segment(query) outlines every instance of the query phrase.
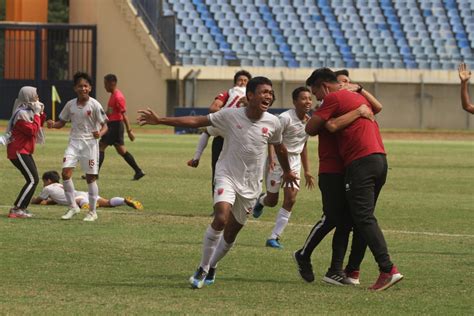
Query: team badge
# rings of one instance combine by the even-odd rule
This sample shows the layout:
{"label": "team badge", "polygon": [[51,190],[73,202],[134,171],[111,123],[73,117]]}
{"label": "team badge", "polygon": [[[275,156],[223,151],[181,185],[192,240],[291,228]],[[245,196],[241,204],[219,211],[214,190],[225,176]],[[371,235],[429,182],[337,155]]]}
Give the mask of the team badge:
{"label": "team badge", "polygon": [[271,186],[275,186],[276,183],[275,180],[271,180],[270,182]]}
{"label": "team badge", "polygon": [[217,191],[218,196],[219,195],[222,195],[224,191],[224,189],[223,188],[219,188]]}
{"label": "team badge", "polygon": [[262,134],[265,136],[269,135],[268,134],[268,128],[267,127],[263,127],[262,130]]}
{"label": "team badge", "polygon": [[91,110],[87,110],[86,112],[88,116],[91,116]]}
{"label": "team badge", "polygon": [[236,125],[237,129],[242,129],[242,126],[239,124]]}
{"label": "team badge", "polygon": [[63,157],[63,163],[66,162],[66,157]]}

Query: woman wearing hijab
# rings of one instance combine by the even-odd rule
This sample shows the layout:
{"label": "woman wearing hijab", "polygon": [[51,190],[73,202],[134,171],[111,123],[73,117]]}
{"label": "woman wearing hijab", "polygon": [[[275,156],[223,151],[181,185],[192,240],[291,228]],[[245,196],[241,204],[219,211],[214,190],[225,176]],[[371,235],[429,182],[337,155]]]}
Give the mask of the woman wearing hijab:
{"label": "woman wearing hijab", "polygon": [[44,105],[40,103],[37,93],[37,88],[26,86],[21,88],[18,97],[15,101],[12,115],[7,130],[8,139],[7,140],[7,157],[17,169],[19,169],[26,181],[8,215],[9,218],[28,218],[33,215],[27,210],[27,208],[32,198],[39,180],[37,169],[32,155],[34,152],[36,142],[43,142],[43,136],[41,127],[46,117],[43,111]]}

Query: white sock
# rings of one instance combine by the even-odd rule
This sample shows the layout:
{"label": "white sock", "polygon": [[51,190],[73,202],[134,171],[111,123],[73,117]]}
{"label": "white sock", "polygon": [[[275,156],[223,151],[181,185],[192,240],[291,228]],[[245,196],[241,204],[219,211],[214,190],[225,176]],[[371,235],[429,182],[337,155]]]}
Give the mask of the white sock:
{"label": "white sock", "polygon": [[88,200],[85,198],[81,197],[79,201],[78,202],[76,200],[76,204],[77,202],[81,208],[82,208],[83,205],[88,203]]}
{"label": "white sock", "polygon": [[217,231],[212,228],[210,224],[205,233],[203,241],[203,246],[202,257],[200,265],[200,267],[204,269],[206,272],[209,271],[209,267],[211,259],[212,258],[219,240],[222,235],[223,231]]}
{"label": "white sock", "polygon": [[76,202],[75,199],[75,188],[72,179],[68,179],[70,180],[64,180],[63,182],[63,186],[65,193],[65,197],[68,203],[69,207],[73,208],[77,208],[78,207]]}
{"label": "white sock", "polygon": [[270,239],[276,239],[280,237],[288,223],[289,219],[291,215],[291,212],[288,212],[285,208],[281,208],[278,213],[277,216],[275,226],[272,232]]}
{"label": "white sock", "polygon": [[88,188],[89,206],[89,210],[91,213],[95,213],[96,211],[96,206],[98,198],[99,192],[99,190],[96,181],[95,181],[91,183],[88,183]]}
{"label": "white sock", "polygon": [[205,132],[203,133],[202,133],[199,139],[198,145],[197,145],[195,153],[193,158],[194,160],[198,160],[200,159],[202,154],[208,143],[208,140],[210,136]]}
{"label": "white sock", "polygon": [[114,207],[118,206],[125,205],[125,199],[122,197],[114,197],[110,199],[109,202],[112,207]]}
{"label": "white sock", "polygon": [[258,201],[259,201],[260,204],[265,206],[264,201],[264,200],[267,195],[266,193],[264,194],[260,197]]}
{"label": "white sock", "polygon": [[225,240],[223,236],[220,239],[210,263],[210,267],[212,268],[216,268],[218,263],[228,252],[232,247],[234,244],[234,242],[229,244]]}

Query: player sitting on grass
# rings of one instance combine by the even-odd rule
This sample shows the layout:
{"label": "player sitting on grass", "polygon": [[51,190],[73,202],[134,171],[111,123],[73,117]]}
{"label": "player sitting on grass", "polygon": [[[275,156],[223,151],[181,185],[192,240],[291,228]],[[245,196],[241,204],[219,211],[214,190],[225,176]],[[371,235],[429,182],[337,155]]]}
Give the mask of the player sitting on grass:
{"label": "player sitting on grass", "polygon": [[[314,186],[314,179],[310,172],[309,163],[307,153],[307,140],[309,135],[305,131],[305,126],[310,117],[306,113],[311,109],[312,103],[311,91],[305,87],[299,87],[294,90],[292,94],[293,103],[296,108],[283,112],[279,117],[282,128],[283,143],[287,147],[289,160],[291,169],[299,179],[301,166],[303,165],[306,186],[311,190]],[[256,203],[253,210],[253,215],[256,219],[262,214],[264,206],[268,206],[273,207],[277,205],[279,197],[279,192],[281,185],[283,172],[274,155],[273,145],[269,145],[268,168],[268,172],[266,178],[266,185],[267,193],[262,193]],[[266,246],[279,249],[283,248],[279,240],[288,223],[291,213],[299,188],[295,187],[285,186],[283,204],[278,213],[275,224],[270,237],[266,242]]]}
{"label": "player sitting on grass", "polygon": [[[59,173],[56,171],[49,171],[42,174],[43,189],[38,197],[32,199],[32,204],[47,205],[62,205],[69,206],[64,190],[63,185],[59,183],[60,177]],[[106,199],[99,196],[97,202],[97,206],[102,207],[116,207],[126,205],[135,209],[140,210],[144,209],[142,203],[129,197],[124,198],[122,197],[114,197],[110,199]],[[74,191],[75,201],[82,209],[89,209],[89,204],[88,193],[81,191]]]}

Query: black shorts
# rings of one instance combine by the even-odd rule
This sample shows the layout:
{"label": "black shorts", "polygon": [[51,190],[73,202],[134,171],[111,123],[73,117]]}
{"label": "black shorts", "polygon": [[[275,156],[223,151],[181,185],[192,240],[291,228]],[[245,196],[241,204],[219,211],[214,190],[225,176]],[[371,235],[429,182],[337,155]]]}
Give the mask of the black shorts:
{"label": "black shorts", "polygon": [[106,134],[102,136],[100,142],[104,143],[108,145],[124,145],[124,125],[122,121],[110,121],[106,124],[108,125],[108,130]]}

